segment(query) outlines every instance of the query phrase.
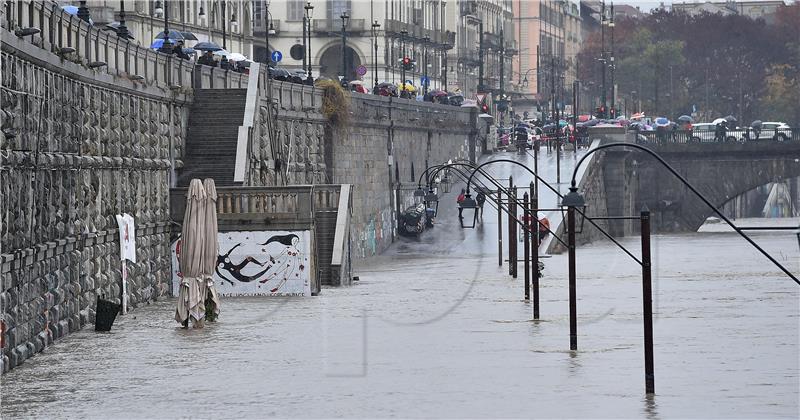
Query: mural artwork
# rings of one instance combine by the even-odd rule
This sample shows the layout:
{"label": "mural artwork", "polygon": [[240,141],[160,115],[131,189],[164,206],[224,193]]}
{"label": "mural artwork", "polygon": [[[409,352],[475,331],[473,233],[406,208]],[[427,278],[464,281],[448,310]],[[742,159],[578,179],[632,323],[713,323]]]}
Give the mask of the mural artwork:
{"label": "mural artwork", "polygon": [[[250,232],[222,232],[218,234],[219,252],[214,279],[218,292],[224,296],[263,295],[278,296],[311,296],[310,285],[310,231],[300,231],[296,232],[276,231]],[[177,296],[177,288],[181,277],[178,262],[180,255],[181,240],[179,239],[172,245],[173,267],[173,293]]]}

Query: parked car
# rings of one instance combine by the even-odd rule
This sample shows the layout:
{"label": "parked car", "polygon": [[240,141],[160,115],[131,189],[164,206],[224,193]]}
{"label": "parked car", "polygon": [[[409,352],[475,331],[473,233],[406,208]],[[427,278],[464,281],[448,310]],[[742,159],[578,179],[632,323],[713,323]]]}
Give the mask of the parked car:
{"label": "parked car", "polygon": [[763,122],[761,125],[760,131],[751,127],[748,131],[748,139],[757,140],[768,140],[787,141],[792,138],[792,132],[791,128],[788,124],[781,122]]}
{"label": "parked car", "polygon": [[[691,138],[693,142],[712,142],[717,141],[717,124],[713,123],[697,123],[692,125],[692,136]],[[745,133],[745,129],[733,127],[735,128],[728,127],[725,131],[724,141],[730,142],[739,141],[746,141]]]}

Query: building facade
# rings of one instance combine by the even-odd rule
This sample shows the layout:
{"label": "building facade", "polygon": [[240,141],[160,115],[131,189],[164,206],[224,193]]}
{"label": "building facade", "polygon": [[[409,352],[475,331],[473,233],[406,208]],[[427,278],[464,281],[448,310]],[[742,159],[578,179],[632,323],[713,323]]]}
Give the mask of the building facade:
{"label": "building facade", "polygon": [[768,1],[721,1],[713,2],[709,1],[701,2],[675,2],[671,7],[671,11],[681,11],[693,15],[703,13],[730,15],[737,14],[749,17],[755,19],[761,18],[768,19],[782,8],[787,5],[785,1],[778,0]]}
{"label": "building facade", "polygon": [[516,84],[515,111],[519,114],[526,112],[532,116],[540,116],[551,111],[554,98],[564,111],[570,111],[572,86],[577,77],[576,59],[582,43],[582,22],[579,5],[576,1],[558,0],[513,0],[514,19],[518,25],[519,53],[514,63],[514,75]]}

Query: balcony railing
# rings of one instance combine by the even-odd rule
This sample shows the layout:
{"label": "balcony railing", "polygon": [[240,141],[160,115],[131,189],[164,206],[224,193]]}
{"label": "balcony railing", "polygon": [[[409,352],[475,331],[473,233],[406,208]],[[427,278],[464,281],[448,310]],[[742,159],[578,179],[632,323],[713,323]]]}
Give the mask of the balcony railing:
{"label": "balcony railing", "polygon": [[[341,19],[314,19],[312,22],[313,31],[320,33],[340,33],[342,28],[342,23]],[[359,33],[365,30],[366,19],[349,19],[346,27],[347,33]]]}

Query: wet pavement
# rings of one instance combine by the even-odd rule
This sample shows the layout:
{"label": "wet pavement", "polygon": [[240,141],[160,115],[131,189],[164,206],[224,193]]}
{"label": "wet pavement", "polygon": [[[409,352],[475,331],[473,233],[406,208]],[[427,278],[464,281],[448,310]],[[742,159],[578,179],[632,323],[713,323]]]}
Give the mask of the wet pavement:
{"label": "wet pavement", "polygon": [[[497,262],[496,215],[487,207],[484,222],[476,229],[459,229],[453,208],[447,209],[444,199],[436,227],[418,239],[400,238],[390,251],[358,267],[359,282],[350,288],[327,288],[315,298],[225,298],[220,321],[201,330],[181,330],[173,320],[174,300],[156,303],[119,318],[112,332],[98,334],[89,329],[72,334],[2,377],[2,418],[30,417],[157,418],[198,417],[232,418],[295,417],[457,417],[796,418],[799,410],[800,288],[734,234],[717,232],[653,237],[656,396],[647,398],[644,392],[640,268],[608,241],[578,248],[578,351],[570,353],[565,255],[548,257],[541,292],[541,321],[533,321],[530,303],[523,300],[523,279],[511,279]],[[800,273],[797,237],[789,233],[762,232],[751,235],[794,272]],[[621,241],[638,255],[639,238],[626,238]]]}

